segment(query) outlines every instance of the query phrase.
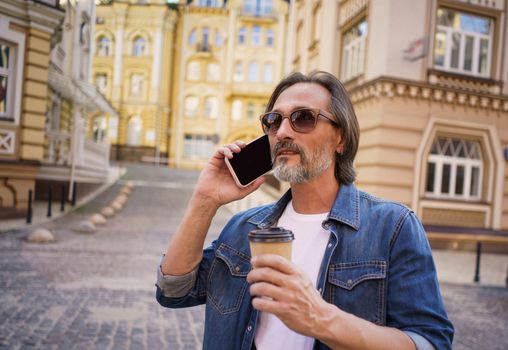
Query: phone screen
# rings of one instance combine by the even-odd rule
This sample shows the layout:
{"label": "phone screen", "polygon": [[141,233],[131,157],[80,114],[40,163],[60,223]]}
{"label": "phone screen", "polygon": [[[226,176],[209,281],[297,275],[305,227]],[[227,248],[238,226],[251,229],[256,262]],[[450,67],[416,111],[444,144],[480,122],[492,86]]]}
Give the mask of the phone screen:
{"label": "phone screen", "polygon": [[272,169],[272,165],[271,154],[268,136],[265,135],[253,141],[243,148],[240,153],[234,153],[233,158],[228,160],[230,170],[235,173],[232,175],[235,176],[241,186],[245,186]]}

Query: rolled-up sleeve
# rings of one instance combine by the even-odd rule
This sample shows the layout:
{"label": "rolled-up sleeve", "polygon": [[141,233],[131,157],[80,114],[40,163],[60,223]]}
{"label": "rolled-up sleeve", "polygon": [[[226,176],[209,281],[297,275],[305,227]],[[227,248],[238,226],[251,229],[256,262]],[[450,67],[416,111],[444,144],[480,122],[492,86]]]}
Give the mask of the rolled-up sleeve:
{"label": "rolled-up sleeve", "polygon": [[189,293],[193,287],[196,281],[197,275],[198,267],[186,274],[177,276],[171,275],[165,275],[162,271],[161,264],[158,265],[157,272],[157,279],[156,286],[160,289],[163,296],[170,298],[178,298],[183,297]]}

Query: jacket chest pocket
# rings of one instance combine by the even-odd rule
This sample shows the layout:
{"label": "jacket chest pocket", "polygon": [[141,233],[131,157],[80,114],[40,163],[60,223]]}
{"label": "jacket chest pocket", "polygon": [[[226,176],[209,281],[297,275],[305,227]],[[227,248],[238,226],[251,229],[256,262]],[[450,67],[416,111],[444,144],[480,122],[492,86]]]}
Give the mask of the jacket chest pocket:
{"label": "jacket chest pocket", "polygon": [[369,261],[345,263],[330,265],[328,276],[328,285],[325,291],[325,299],[336,305],[343,310],[362,318],[378,324],[385,324],[385,301],[386,269],[386,262],[379,260],[369,260]]}
{"label": "jacket chest pocket", "polygon": [[246,255],[227,245],[222,243],[215,252],[215,258],[212,264],[209,275],[208,280],[207,296],[211,303],[219,313],[224,314],[236,312],[240,309],[241,303],[248,285],[246,277],[251,269],[250,258]]}

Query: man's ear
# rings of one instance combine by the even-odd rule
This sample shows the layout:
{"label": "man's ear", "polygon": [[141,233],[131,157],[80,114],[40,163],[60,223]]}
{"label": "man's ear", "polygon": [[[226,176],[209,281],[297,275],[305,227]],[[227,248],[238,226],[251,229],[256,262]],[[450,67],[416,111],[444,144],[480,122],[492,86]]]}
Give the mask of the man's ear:
{"label": "man's ear", "polygon": [[337,141],[336,148],[336,152],[340,155],[342,155],[344,151],[344,142],[342,134],[342,132],[340,132]]}

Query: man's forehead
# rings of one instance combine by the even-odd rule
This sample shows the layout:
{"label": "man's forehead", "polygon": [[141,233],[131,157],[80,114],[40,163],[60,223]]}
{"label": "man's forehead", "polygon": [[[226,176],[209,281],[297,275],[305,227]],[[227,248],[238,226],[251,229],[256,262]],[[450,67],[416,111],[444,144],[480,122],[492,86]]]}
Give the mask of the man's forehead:
{"label": "man's forehead", "polygon": [[285,109],[293,109],[301,107],[309,107],[326,109],[329,105],[331,96],[329,91],[324,87],[316,83],[298,83],[289,87],[279,95],[273,107],[274,110]]}

